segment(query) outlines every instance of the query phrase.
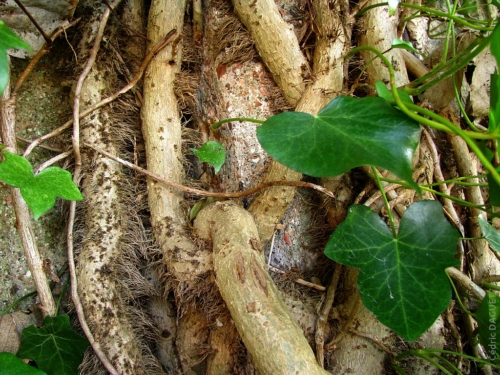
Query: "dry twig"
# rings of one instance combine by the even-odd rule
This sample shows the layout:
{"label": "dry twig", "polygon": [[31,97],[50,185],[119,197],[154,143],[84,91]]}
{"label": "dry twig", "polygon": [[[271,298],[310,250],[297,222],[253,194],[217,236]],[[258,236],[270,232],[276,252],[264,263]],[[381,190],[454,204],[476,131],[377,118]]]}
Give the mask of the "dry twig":
{"label": "dry twig", "polygon": [[316,352],[316,358],[320,366],[324,369],[324,333],[330,311],[332,307],[334,301],[335,295],[342,270],[342,266],[340,263],[336,263],[334,273],[331,280],[323,305],[317,319],[315,336]]}
{"label": "dry twig", "polygon": [[300,181],[272,181],[263,183],[251,189],[243,191],[231,193],[224,193],[210,192],[184,186],[170,181],[149,171],[129,162],[128,162],[105,151],[97,148],[89,144],[84,145],[93,149],[99,153],[123,165],[166,185],[189,194],[200,196],[226,198],[239,198],[254,194],[263,189],[274,186],[290,186],[310,188],[320,192],[332,198],[335,198],[332,192],[319,185]]}

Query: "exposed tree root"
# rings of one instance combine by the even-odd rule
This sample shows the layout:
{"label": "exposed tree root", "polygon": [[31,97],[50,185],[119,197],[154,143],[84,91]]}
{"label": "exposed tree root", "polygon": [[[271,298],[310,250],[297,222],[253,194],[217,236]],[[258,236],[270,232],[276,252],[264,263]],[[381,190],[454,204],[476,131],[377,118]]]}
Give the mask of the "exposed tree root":
{"label": "exposed tree root", "polygon": [[268,275],[256,226],[250,214],[233,202],[217,202],[202,210],[195,222],[196,233],[201,237],[213,242],[214,270],[218,287],[247,349],[250,353],[259,372],[263,374],[328,374],[317,365],[313,353],[300,328],[290,314],[272,280]]}

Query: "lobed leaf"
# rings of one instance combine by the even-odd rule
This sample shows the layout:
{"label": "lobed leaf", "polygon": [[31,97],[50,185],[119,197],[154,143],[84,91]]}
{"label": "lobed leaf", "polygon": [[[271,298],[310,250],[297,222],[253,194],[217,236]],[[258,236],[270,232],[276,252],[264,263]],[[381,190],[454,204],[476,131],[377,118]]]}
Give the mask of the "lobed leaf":
{"label": "lobed leaf", "polygon": [[[500,187],[496,181],[491,175],[489,172],[487,175],[488,190],[489,196],[489,203],[493,206],[500,207]],[[500,167],[496,167],[497,171],[500,172]]]}
{"label": "lobed leaf", "polygon": [[41,329],[31,326],[23,330],[23,335],[24,339],[21,344],[18,354],[19,357],[32,359],[36,362],[39,368],[44,370],[49,375],[76,375],[78,372],[78,368],[83,359],[83,353],[89,345],[88,340],[84,337],[78,334],[70,328],[69,315],[62,315],[54,317],[47,316],[44,320],[44,325]]}
{"label": "lobed leaf", "polygon": [[285,112],[269,118],[257,130],[258,139],[265,151],[276,160],[290,168],[305,174],[316,177],[326,177],[339,175],[353,168],[365,165],[370,165],[387,169],[406,182],[419,192],[419,187],[412,179],[411,161],[420,138],[420,128],[419,124],[391,105],[384,99],[379,97],[355,98],[341,96],[334,99],[315,116],[300,112]]}
{"label": "lobed leaf", "polygon": [[40,370],[25,363],[19,358],[14,355],[14,354],[6,352],[2,352],[0,355],[0,375],[47,375],[46,373]]}
{"label": "lobed leaf", "polygon": [[58,196],[64,199],[71,200],[82,200],[81,194],[77,187],[72,180],[71,173],[61,168],[55,167],[48,167],[35,176],[30,163],[24,157],[8,152],[3,152],[4,160],[0,165],[0,179],[9,185],[19,188],[22,196],[28,205],[36,219],[53,207]]}
{"label": "lobed leaf", "polygon": [[215,141],[207,141],[199,150],[193,148],[189,149],[203,162],[207,162],[214,167],[215,173],[218,173],[225,161],[226,153],[224,147],[219,143]]}
{"label": "lobed leaf", "polygon": [[28,43],[27,43],[20,38],[2,21],[0,21],[0,95],[2,94],[8,82],[9,78],[9,67],[7,53],[7,49],[26,49],[31,50],[31,48]]}
{"label": "lobed leaf", "polygon": [[410,206],[402,218],[398,234],[395,239],[388,227],[378,215],[363,205],[352,205],[346,218],[337,228],[330,238],[324,253],[336,262],[360,269],[357,283],[359,292],[364,305],[384,324],[409,341],[414,341],[429,328],[450,303],[451,291],[445,269],[459,264],[455,258],[456,246],[459,236],[458,232],[446,220],[439,202],[433,201],[419,201]]}
{"label": "lobed leaf", "polygon": [[490,224],[487,221],[483,216],[484,215],[479,215],[478,217],[478,221],[483,234],[483,235],[490,245],[492,249],[498,252],[500,252],[500,233]]}
{"label": "lobed leaf", "polygon": [[492,132],[496,130],[500,125],[500,74],[491,74],[490,83],[490,103],[489,120],[488,131]]}

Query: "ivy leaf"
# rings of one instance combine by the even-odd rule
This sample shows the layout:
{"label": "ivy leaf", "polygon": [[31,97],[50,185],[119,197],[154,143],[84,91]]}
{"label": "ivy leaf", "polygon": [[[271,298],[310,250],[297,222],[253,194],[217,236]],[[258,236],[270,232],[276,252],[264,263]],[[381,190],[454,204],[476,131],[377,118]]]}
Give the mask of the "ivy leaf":
{"label": "ivy leaf", "polygon": [[47,375],[46,373],[34,367],[30,366],[14,355],[14,354],[6,352],[2,352],[0,355],[0,375]]}
{"label": "ivy leaf", "polygon": [[487,290],[486,295],[477,311],[473,314],[478,324],[479,341],[483,346],[491,359],[493,360],[497,359],[500,353],[500,297]]}
{"label": "ivy leaf", "polygon": [[488,131],[492,132],[496,130],[500,125],[500,74],[491,74],[490,85],[490,105],[489,118]]}
{"label": "ivy leaf", "polygon": [[44,370],[49,375],[76,375],[78,372],[78,368],[83,359],[83,353],[89,345],[88,340],[84,337],[74,332],[70,326],[68,315],[61,315],[56,317],[47,316],[44,320],[44,326],[39,329],[34,326],[31,326],[23,330],[23,335],[24,339],[21,344],[18,354],[19,357],[32,359],[36,362],[39,368]]}
{"label": "ivy leaf", "polygon": [[422,54],[419,51],[414,48],[411,42],[402,40],[403,39],[398,38],[394,38],[392,42],[391,47],[394,49],[404,49],[418,54]]}
{"label": "ivy leaf", "polygon": [[271,117],[257,128],[258,139],[262,146],[274,159],[292,169],[314,177],[326,177],[339,175],[357,166],[370,165],[386,169],[405,181],[413,188],[420,192],[418,185],[412,180],[411,161],[420,138],[420,128],[419,124],[391,105],[384,99],[379,97],[355,98],[340,96],[333,100],[315,116],[300,112],[285,112]]}
{"label": "ivy leaf", "polygon": [[336,262],[360,269],[357,283],[359,292],[364,305],[384,324],[409,341],[414,341],[429,328],[450,303],[451,291],[445,269],[459,264],[454,257],[459,234],[448,222],[443,213],[441,205],[435,201],[418,201],[408,208],[401,221],[398,235],[395,239],[388,227],[378,215],[363,205],[352,205],[344,222],[340,224],[330,238],[324,253]]}
{"label": "ivy leaf", "polygon": [[219,143],[215,141],[207,141],[199,150],[193,148],[189,149],[203,162],[207,162],[214,167],[215,173],[218,173],[225,161],[226,153],[224,147]]}
{"label": "ivy leaf", "polygon": [[482,231],[483,235],[490,245],[492,249],[498,252],[500,252],[500,233],[490,224],[487,221],[482,215],[478,215],[478,221]]}
{"label": "ivy leaf", "polygon": [[[394,102],[394,97],[392,93],[382,81],[377,81],[375,85],[378,96],[383,98],[390,102]],[[413,101],[409,95],[405,92],[399,89],[397,89],[398,94],[400,98],[403,103],[413,104]]]}
{"label": "ivy leaf", "polygon": [[[496,181],[489,172],[487,175],[487,179],[489,196],[489,203],[493,206],[500,207],[500,187]],[[500,172],[500,167],[496,167],[497,172]]]}
{"label": "ivy leaf", "polygon": [[8,152],[3,152],[5,160],[0,165],[0,179],[9,185],[19,188],[22,196],[28,205],[36,219],[53,207],[57,196],[69,200],[82,200],[82,196],[76,185],[73,183],[71,173],[63,169],[56,167],[48,167],[35,176],[30,163],[24,157]]}
{"label": "ivy leaf", "polygon": [[500,23],[497,23],[497,24],[491,35],[490,50],[492,55],[496,58],[497,64],[497,72],[499,68],[500,70]]}
{"label": "ivy leaf", "polygon": [[0,95],[2,94],[8,82],[9,78],[9,67],[7,55],[7,49],[25,49],[32,50],[28,43],[19,38],[3,21],[0,21]]}

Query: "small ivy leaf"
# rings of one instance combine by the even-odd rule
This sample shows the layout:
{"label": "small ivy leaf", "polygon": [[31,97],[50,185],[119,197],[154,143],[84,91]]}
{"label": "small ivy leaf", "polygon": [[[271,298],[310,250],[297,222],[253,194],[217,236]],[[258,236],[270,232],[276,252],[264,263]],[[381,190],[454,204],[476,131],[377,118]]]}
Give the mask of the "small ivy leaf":
{"label": "small ivy leaf", "polygon": [[83,200],[82,195],[72,180],[71,173],[61,168],[55,167],[50,167],[43,170],[38,175],[34,176],[31,164],[24,157],[8,152],[3,152],[5,160],[0,165],[0,179],[9,185],[19,188],[22,196],[28,205],[36,219],[53,207],[58,196],[64,199],[71,200]]}
{"label": "small ivy leaf", "polygon": [[9,78],[9,67],[7,55],[7,49],[26,49],[31,50],[31,48],[28,43],[27,43],[20,38],[2,21],[0,21],[0,95],[2,94],[8,82]]}
{"label": "small ivy leaf", "polygon": [[[383,98],[387,100],[387,101],[394,102],[394,97],[392,93],[382,81],[377,81],[375,85],[378,96]],[[413,104],[413,101],[409,95],[405,92],[399,89],[397,89],[398,94],[400,98],[403,103]]]}
{"label": "small ivy leaf", "polygon": [[203,162],[207,162],[214,167],[215,173],[218,173],[225,161],[226,153],[224,147],[219,143],[215,141],[208,141],[198,150],[193,148],[189,149]]}
{"label": "small ivy leaf", "polygon": [[265,151],[276,160],[290,168],[313,177],[327,177],[339,175],[353,168],[365,165],[370,165],[389,170],[419,192],[419,187],[412,179],[411,161],[420,139],[420,128],[419,124],[391,105],[385,99],[378,97],[355,98],[340,96],[333,100],[315,116],[300,112],[285,112],[271,117],[257,128],[258,139]]}
{"label": "small ivy leaf", "polygon": [[394,38],[392,42],[391,47],[394,49],[404,49],[418,54],[422,54],[419,51],[414,48],[411,42],[402,40],[403,39],[398,38]]}
{"label": "small ivy leaf", "polygon": [[491,74],[490,85],[490,105],[489,118],[488,131],[492,132],[496,130],[500,125],[500,74]]}
{"label": "small ivy leaf", "polygon": [[500,297],[487,290],[486,295],[477,311],[473,314],[478,324],[479,341],[483,346],[491,359],[493,360],[497,359],[500,353]]}
{"label": "small ivy leaf", "polygon": [[399,0],[388,0],[389,10],[389,15],[394,15],[394,14],[397,9],[399,2]]}
{"label": "small ivy leaf", "polygon": [[22,361],[22,360],[11,353],[6,352],[2,352],[0,355],[0,375],[47,375],[46,373],[34,367],[30,366]]}
{"label": "small ivy leaf", "polygon": [[451,291],[445,269],[459,264],[454,257],[459,234],[445,218],[440,204],[435,201],[419,201],[410,206],[402,218],[398,234],[395,239],[388,227],[378,215],[363,205],[354,205],[350,207],[347,217],[337,228],[330,238],[324,253],[336,262],[360,269],[357,283],[359,292],[364,305],[384,324],[409,341],[415,341],[423,332],[429,328],[450,303]]}
{"label": "small ivy leaf", "polygon": [[78,372],[78,368],[82,361],[84,352],[89,345],[88,340],[84,337],[78,334],[70,328],[69,315],[62,315],[55,317],[47,316],[44,320],[44,326],[38,329],[34,325],[23,330],[23,335],[24,339],[21,344],[18,354],[19,358],[28,358],[34,360],[39,368],[44,370],[49,375],[76,375]]}
{"label": "small ivy leaf", "polygon": [[482,231],[483,235],[486,239],[490,245],[492,249],[498,252],[500,252],[500,233],[490,224],[487,221],[483,216],[484,215],[479,215],[478,217],[478,221]]}

